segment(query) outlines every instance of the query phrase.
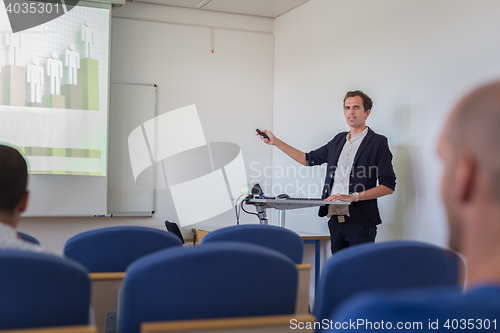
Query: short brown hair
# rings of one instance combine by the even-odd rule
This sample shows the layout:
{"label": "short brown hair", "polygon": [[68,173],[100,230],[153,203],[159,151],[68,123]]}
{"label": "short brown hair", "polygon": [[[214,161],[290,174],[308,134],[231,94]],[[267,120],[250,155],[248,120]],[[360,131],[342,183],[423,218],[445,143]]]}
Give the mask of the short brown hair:
{"label": "short brown hair", "polygon": [[18,205],[26,191],[27,187],[27,164],[24,158],[19,151],[11,147],[0,144],[0,211],[10,214],[14,213],[17,205]]}
{"label": "short brown hair", "polygon": [[347,98],[354,97],[358,96],[362,98],[364,110],[365,112],[372,109],[373,103],[372,99],[366,94],[363,91],[359,90],[354,90],[356,91],[351,91],[347,92],[345,96],[343,101],[345,107],[345,101]]}

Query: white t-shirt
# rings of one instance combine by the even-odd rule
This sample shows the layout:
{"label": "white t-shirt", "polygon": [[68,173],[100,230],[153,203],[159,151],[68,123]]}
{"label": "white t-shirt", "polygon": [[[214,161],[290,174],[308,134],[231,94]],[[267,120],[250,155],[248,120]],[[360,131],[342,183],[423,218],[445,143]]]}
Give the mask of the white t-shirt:
{"label": "white t-shirt", "polygon": [[5,223],[0,222],[0,249],[13,250],[17,250],[37,252],[44,252],[44,249],[40,246],[23,240],[19,238],[16,230],[11,226]]}
{"label": "white t-shirt", "polygon": [[[340,194],[349,195],[349,184],[350,176],[355,156],[362,142],[368,131],[368,126],[363,131],[350,137],[350,131],[346,137],[346,142],[339,157],[336,171],[334,177],[334,181],[331,194]],[[327,216],[329,218],[333,215],[345,215],[349,216],[349,205],[329,205],[329,210]]]}

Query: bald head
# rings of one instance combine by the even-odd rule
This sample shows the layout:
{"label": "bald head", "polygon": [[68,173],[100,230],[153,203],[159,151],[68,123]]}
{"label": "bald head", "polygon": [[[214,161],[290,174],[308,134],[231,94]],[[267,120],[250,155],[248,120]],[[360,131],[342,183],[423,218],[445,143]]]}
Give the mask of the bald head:
{"label": "bald head", "polygon": [[500,155],[499,151],[500,135],[500,82],[484,86],[474,91],[461,100],[452,113],[449,118],[442,138],[448,143],[454,154],[456,156],[462,152],[466,152],[472,155],[481,171],[488,177],[490,181],[492,194],[496,196],[500,205]]}

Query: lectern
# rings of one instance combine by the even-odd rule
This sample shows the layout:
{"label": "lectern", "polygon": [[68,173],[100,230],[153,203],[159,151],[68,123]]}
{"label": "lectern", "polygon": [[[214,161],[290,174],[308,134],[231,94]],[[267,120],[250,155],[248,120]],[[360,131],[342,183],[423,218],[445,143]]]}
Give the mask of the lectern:
{"label": "lectern", "polygon": [[278,218],[279,226],[285,227],[285,210],[304,208],[328,205],[350,205],[350,202],[334,201],[324,201],[324,199],[296,198],[264,198],[257,196],[246,199],[245,204],[255,205],[259,219],[261,224],[268,224],[266,212],[266,208],[274,208],[278,210]]}

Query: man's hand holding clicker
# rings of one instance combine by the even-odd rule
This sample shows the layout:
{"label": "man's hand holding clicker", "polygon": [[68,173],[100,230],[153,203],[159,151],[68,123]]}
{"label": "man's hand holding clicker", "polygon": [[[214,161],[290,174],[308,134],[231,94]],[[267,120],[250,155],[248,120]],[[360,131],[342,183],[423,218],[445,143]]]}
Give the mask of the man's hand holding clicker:
{"label": "man's hand holding clicker", "polygon": [[266,134],[269,138],[270,139],[267,139],[257,133],[255,134],[265,143],[271,145],[276,145],[276,144],[278,140],[271,131],[267,130],[262,130],[262,132]]}

